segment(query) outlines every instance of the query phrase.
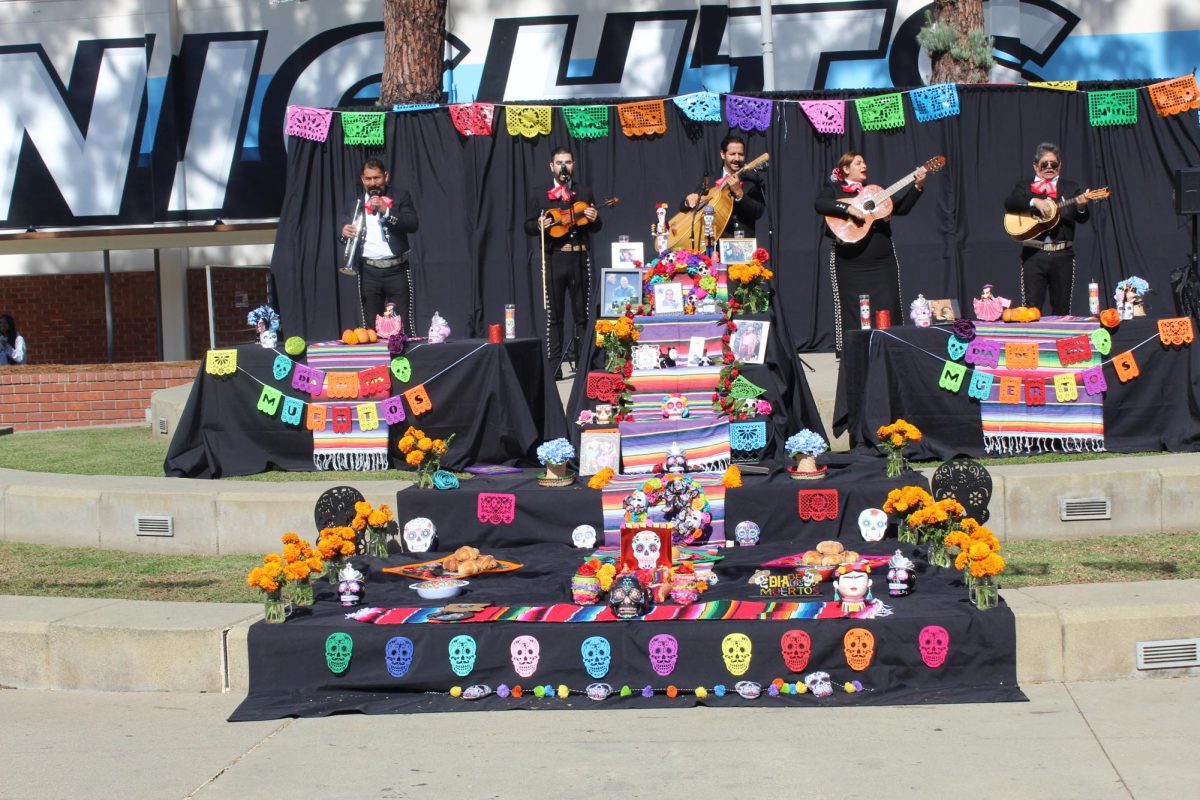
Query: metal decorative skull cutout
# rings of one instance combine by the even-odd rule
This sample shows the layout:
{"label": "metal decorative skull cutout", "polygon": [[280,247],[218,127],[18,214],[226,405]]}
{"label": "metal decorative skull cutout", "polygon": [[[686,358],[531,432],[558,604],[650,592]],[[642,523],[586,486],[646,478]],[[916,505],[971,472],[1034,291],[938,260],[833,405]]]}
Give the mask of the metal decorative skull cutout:
{"label": "metal decorative skull cutout", "polygon": [[593,678],[599,679],[604,677],[610,669],[611,661],[611,645],[605,637],[593,636],[584,640],[581,645],[581,657],[587,673]]}
{"label": "metal decorative skull cutout", "polygon": [[943,626],[931,625],[923,628],[918,635],[918,644],[921,657],[926,666],[930,668],[937,668],[943,665],[947,658],[950,638],[947,630]]}
{"label": "metal decorative skull cutout", "polygon": [[750,639],[747,635],[740,633],[733,633],[726,636],[722,641],[721,649],[723,658],[728,671],[735,676],[742,676],[749,670],[752,654],[752,644]]}
{"label": "metal decorative skull cutout", "polygon": [[352,656],[353,640],[349,634],[342,632],[336,632],[329,635],[325,644],[325,654],[329,670],[336,675],[341,675],[348,669]]}
{"label": "metal decorative skull cutout", "polygon": [[736,541],[739,546],[754,546],[758,544],[761,532],[757,523],[749,520],[744,520],[736,525],[734,532]]}
{"label": "metal decorative skull cutout", "polygon": [[848,664],[854,671],[863,671],[869,666],[874,654],[875,642],[873,634],[865,628],[852,628],[846,632],[843,641],[844,653]]}
{"label": "metal decorative skull cutout", "polygon": [[274,331],[268,331],[270,330],[260,333],[259,340],[262,347],[267,348],[275,348],[278,340],[278,334]]}
{"label": "metal decorative skull cutout", "polygon": [[540,644],[536,638],[528,635],[522,635],[514,638],[510,646],[510,652],[513,666],[518,675],[522,677],[529,677],[533,675],[537,668],[540,658]]}
{"label": "metal decorative skull cutout", "polygon": [[477,647],[473,637],[466,635],[457,635],[450,640],[448,649],[450,666],[456,675],[462,677],[467,675],[473,670],[476,658]]}
{"label": "metal decorative skull cutout", "polygon": [[826,672],[822,671],[817,671],[805,676],[804,681],[805,684],[815,697],[822,698],[832,695],[833,691],[830,675]]}
{"label": "metal decorative skull cutout", "polygon": [[657,534],[651,531],[640,531],[632,537],[631,545],[633,554],[637,562],[638,568],[652,570],[656,567],[659,558],[661,547],[661,543]]}
{"label": "metal decorative skull cutout", "polygon": [[385,646],[385,660],[388,672],[392,677],[400,678],[404,677],[410,668],[413,660],[415,648],[411,639],[397,636],[389,639]]}
{"label": "metal decorative skull cutout", "polygon": [[797,629],[785,631],[781,638],[781,649],[784,662],[788,669],[799,674],[806,668],[810,658],[812,645],[810,635],[805,631]]}
{"label": "metal decorative skull cutout", "polygon": [[880,508],[870,508],[862,510],[858,518],[858,524],[861,536],[865,541],[876,542],[884,539],[888,523],[887,515]]}
{"label": "metal decorative skull cutout", "polygon": [[633,574],[626,573],[618,576],[614,581],[609,592],[609,601],[610,609],[614,616],[624,619],[636,618],[642,615],[646,610],[648,598],[646,589]]}
{"label": "metal decorative skull cutout", "polygon": [[657,675],[662,676],[670,675],[675,668],[678,655],[678,642],[674,636],[663,634],[659,634],[652,637],[649,642],[648,653],[652,668]]}
{"label": "metal decorative skull cutout", "polygon": [[412,518],[405,524],[402,535],[406,550],[411,553],[426,552],[432,549],[436,533],[435,525],[430,519],[423,517]]}
{"label": "metal decorative skull cutout", "polygon": [[580,548],[591,548],[595,546],[597,539],[597,531],[592,525],[580,525],[575,528],[572,533],[572,542],[575,547]]}

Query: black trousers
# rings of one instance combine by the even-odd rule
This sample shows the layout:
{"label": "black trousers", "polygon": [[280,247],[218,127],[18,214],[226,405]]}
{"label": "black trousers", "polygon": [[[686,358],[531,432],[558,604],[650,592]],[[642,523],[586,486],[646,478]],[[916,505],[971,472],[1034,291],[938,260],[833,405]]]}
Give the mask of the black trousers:
{"label": "black trousers", "polygon": [[1069,315],[1074,279],[1074,252],[1072,248],[1051,252],[1025,247],[1022,251],[1022,270],[1021,279],[1023,304],[1042,310],[1048,294],[1051,315]]}
{"label": "black trousers", "polygon": [[360,262],[360,289],[365,327],[374,327],[376,315],[382,315],[386,302],[393,302],[398,314],[402,316],[405,332],[410,336],[415,336],[416,322],[413,318],[414,308],[408,263],[386,268],[375,268]]}
{"label": "black trousers", "polygon": [[547,256],[545,280],[548,308],[546,314],[547,331],[546,335],[547,355],[550,364],[556,366],[563,360],[564,352],[563,334],[566,304],[570,303],[572,318],[571,341],[566,344],[567,351],[577,358],[580,352],[580,342],[587,319],[588,273],[588,257],[586,252],[564,252],[560,250],[551,250]]}

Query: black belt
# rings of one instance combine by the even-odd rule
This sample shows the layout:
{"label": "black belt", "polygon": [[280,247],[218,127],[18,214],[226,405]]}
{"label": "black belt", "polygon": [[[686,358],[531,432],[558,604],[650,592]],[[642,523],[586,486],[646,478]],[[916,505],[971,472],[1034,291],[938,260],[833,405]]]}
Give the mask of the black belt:
{"label": "black belt", "polygon": [[380,259],[362,258],[362,262],[367,266],[380,269],[386,269],[406,264],[408,259],[407,254],[385,259]]}
{"label": "black belt", "polygon": [[554,247],[554,249],[563,252],[587,252],[587,245],[581,244],[565,244],[563,245]]}
{"label": "black belt", "polygon": [[1053,252],[1065,250],[1074,246],[1072,241],[1051,242],[1031,241],[1024,241],[1023,246],[1032,248],[1048,252]]}

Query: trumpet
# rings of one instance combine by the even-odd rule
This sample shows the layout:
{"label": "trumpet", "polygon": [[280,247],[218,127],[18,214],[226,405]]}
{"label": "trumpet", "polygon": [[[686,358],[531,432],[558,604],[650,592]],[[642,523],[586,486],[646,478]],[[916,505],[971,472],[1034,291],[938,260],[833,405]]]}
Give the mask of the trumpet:
{"label": "trumpet", "polygon": [[355,234],[347,240],[344,250],[344,265],[337,271],[344,275],[354,276],[358,274],[356,267],[356,262],[359,250],[359,246],[363,239],[365,228],[362,217],[362,202],[361,198],[357,201],[352,221],[356,229]]}

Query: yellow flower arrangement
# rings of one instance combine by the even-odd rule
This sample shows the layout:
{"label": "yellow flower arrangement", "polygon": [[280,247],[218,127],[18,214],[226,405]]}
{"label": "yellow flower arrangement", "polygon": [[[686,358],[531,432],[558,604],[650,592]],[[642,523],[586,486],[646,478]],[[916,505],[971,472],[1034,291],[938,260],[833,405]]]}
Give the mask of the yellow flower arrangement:
{"label": "yellow flower arrangement", "polygon": [[888,477],[898,477],[907,465],[902,451],[907,444],[920,442],[922,438],[921,431],[915,426],[902,419],[897,419],[894,423],[877,428],[877,436],[887,456],[887,469],[886,473]]}
{"label": "yellow flower arrangement", "polygon": [[418,487],[427,488],[433,485],[433,476],[440,468],[441,457],[445,454],[454,438],[454,434],[444,440],[428,436],[424,431],[410,426],[398,441],[398,449],[404,455],[405,463],[418,469]]}
{"label": "yellow flower arrangement", "polygon": [[890,514],[905,514],[915,508],[922,508],[933,503],[933,499],[929,492],[918,486],[906,486],[902,488],[891,490],[888,495],[883,507],[884,512]]}
{"label": "yellow flower arrangement", "polygon": [[610,467],[604,467],[590,478],[588,482],[588,487],[595,490],[603,489],[612,479],[616,472]]}
{"label": "yellow flower arrangement", "polygon": [[993,607],[998,604],[998,588],[995,578],[1006,568],[1006,561],[999,553],[1001,545],[991,530],[971,518],[966,518],[960,522],[958,530],[951,532],[946,539],[946,545],[959,550],[954,562],[955,568],[963,571],[972,602],[981,610]]}
{"label": "yellow flower arrangement", "polygon": [[263,592],[265,597],[265,614],[268,622],[277,623],[285,621],[287,613],[282,602],[283,589],[287,586],[292,586],[292,600],[298,605],[312,605],[311,575],[322,570],[325,566],[309,544],[294,533],[288,532],[280,536],[283,544],[282,553],[269,553],[264,556],[261,565],[253,567],[246,576],[247,585]]}
{"label": "yellow flower arrangement", "polygon": [[363,550],[364,554],[377,557],[387,557],[387,539],[393,518],[390,508],[385,504],[380,504],[377,510],[369,503],[364,501],[355,504],[356,516],[351,525],[354,530],[365,531],[363,543]]}
{"label": "yellow flower arrangement", "polygon": [[773,276],[773,271],[766,267],[758,258],[766,258],[766,251],[761,249],[761,256],[756,250],[756,258],[747,263],[727,265],[727,278],[735,283],[732,289],[731,307],[735,309],[744,309],[752,314],[767,311],[770,304],[770,291],[767,283]]}

